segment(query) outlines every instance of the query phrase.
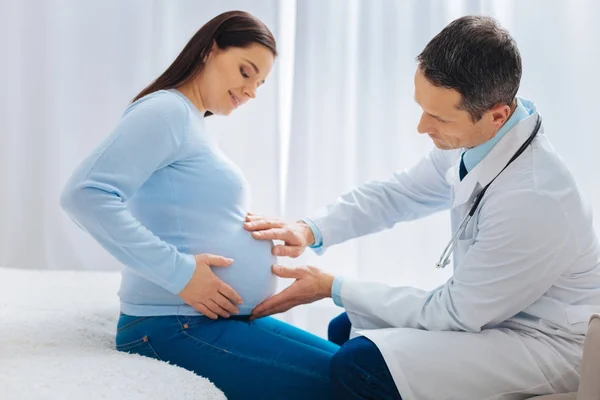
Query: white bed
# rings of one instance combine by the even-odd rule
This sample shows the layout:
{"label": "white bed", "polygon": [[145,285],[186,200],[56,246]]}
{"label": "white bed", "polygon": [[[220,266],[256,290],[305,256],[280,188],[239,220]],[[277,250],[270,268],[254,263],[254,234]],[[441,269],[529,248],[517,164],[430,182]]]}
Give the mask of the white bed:
{"label": "white bed", "polygon": [[225,400],[223,393],[207,380],[181,368],[156,360],[135,355],[117,352],[114,348],[114,336],[118,311],[117,293],[120,275],[114,272],[34,271],[0,268],[0,399],[6,400],[87,399],[125,399],[129,400],[148,399],[190,399]]}

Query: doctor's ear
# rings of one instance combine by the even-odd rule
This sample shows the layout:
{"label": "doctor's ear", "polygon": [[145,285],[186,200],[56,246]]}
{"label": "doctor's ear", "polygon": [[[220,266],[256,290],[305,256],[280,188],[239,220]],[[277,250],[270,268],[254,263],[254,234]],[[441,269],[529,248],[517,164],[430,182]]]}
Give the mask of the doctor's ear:
{"label": "doctor's ear", "polygon": [[512,112],[512,108],[506,104],[499,104],[489,109],[488,114],[492,124],[499,128],[510,118]]}

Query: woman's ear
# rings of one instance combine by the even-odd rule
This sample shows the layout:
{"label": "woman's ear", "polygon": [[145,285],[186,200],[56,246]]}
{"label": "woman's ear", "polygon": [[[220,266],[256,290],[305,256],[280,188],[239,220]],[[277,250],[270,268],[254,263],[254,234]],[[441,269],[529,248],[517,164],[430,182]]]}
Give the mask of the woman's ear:
{"label": "woman's ear", "polygon": [[220,50],[217,45],[216,43],[217,42],[213,40],[213,42],[211,48],[207,54],[205,56],[203,60],[203,63],[207,63],[206,62],[211,56],[211,55],[215,54]]}

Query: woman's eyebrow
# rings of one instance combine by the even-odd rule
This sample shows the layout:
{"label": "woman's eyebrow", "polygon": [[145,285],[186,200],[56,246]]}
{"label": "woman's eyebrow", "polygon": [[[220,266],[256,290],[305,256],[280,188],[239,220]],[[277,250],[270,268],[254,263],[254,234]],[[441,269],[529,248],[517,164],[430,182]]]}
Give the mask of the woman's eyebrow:
{"label": "woman's eyebrow", "polygon": [[250,64],[251,64],[251,65],[257,74],[260,73],[260,72],[258,68],[253,62],[249,60],[244,58],[244,60]]}

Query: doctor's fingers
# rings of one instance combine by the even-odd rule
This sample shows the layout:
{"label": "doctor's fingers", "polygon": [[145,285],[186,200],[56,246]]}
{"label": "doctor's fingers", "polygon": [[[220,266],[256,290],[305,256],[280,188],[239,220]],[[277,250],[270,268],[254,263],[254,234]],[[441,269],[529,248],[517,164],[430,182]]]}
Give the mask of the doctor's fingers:
{"label": "doctor's fingers", "polygon": [[[252,314],[253,317],[258,318],[273,314],[273,311],[276,310],[283,309],[284,307],[297,302],[297,296],[296,289],[293,284],[281,292],[277,294],[266,300],[253,309]],[[290,306],[288,309],[292,307]]]}
{"label": "doctor's fingers", "polygon": [[267,219],[263,216],[259,215],[255,215],[249,212],[246,214],[245,221],[248,222],[260,220]]}
{"label": "doctor's fingers", "polygon": [[275,245],[272,250],[272,254],[276,256],[295,258],[299,257],[304,251],[304,247],[297,245]]}
{"label": "doctor's fingers", "polygon": [[260,318],[276,314],[285,312],[296,306],[301,304],[296,300],[291,300],[286,302],[273,305],[259,309],[256,311],[256,315],[253,311],[252,319]]}
{"label": "doctor's fingers", "polygon": [[266,230],[274,228],[282,228],[286,226],[286,222],[282,220],[276,219],[267,219],[261,218],[259,219],[250,219],[245,222],[244,225],[245,228],[250,231],[257,231]]}
{"label": "doctor's fingers", "polygon": [[300,244],[300,239],[298,233],[285,227],[279,228],[272,228],[260,231],[252,232],[252,236],[257,239],[264,240],[280,240],[284,242],[289,245],[295,245]]}

